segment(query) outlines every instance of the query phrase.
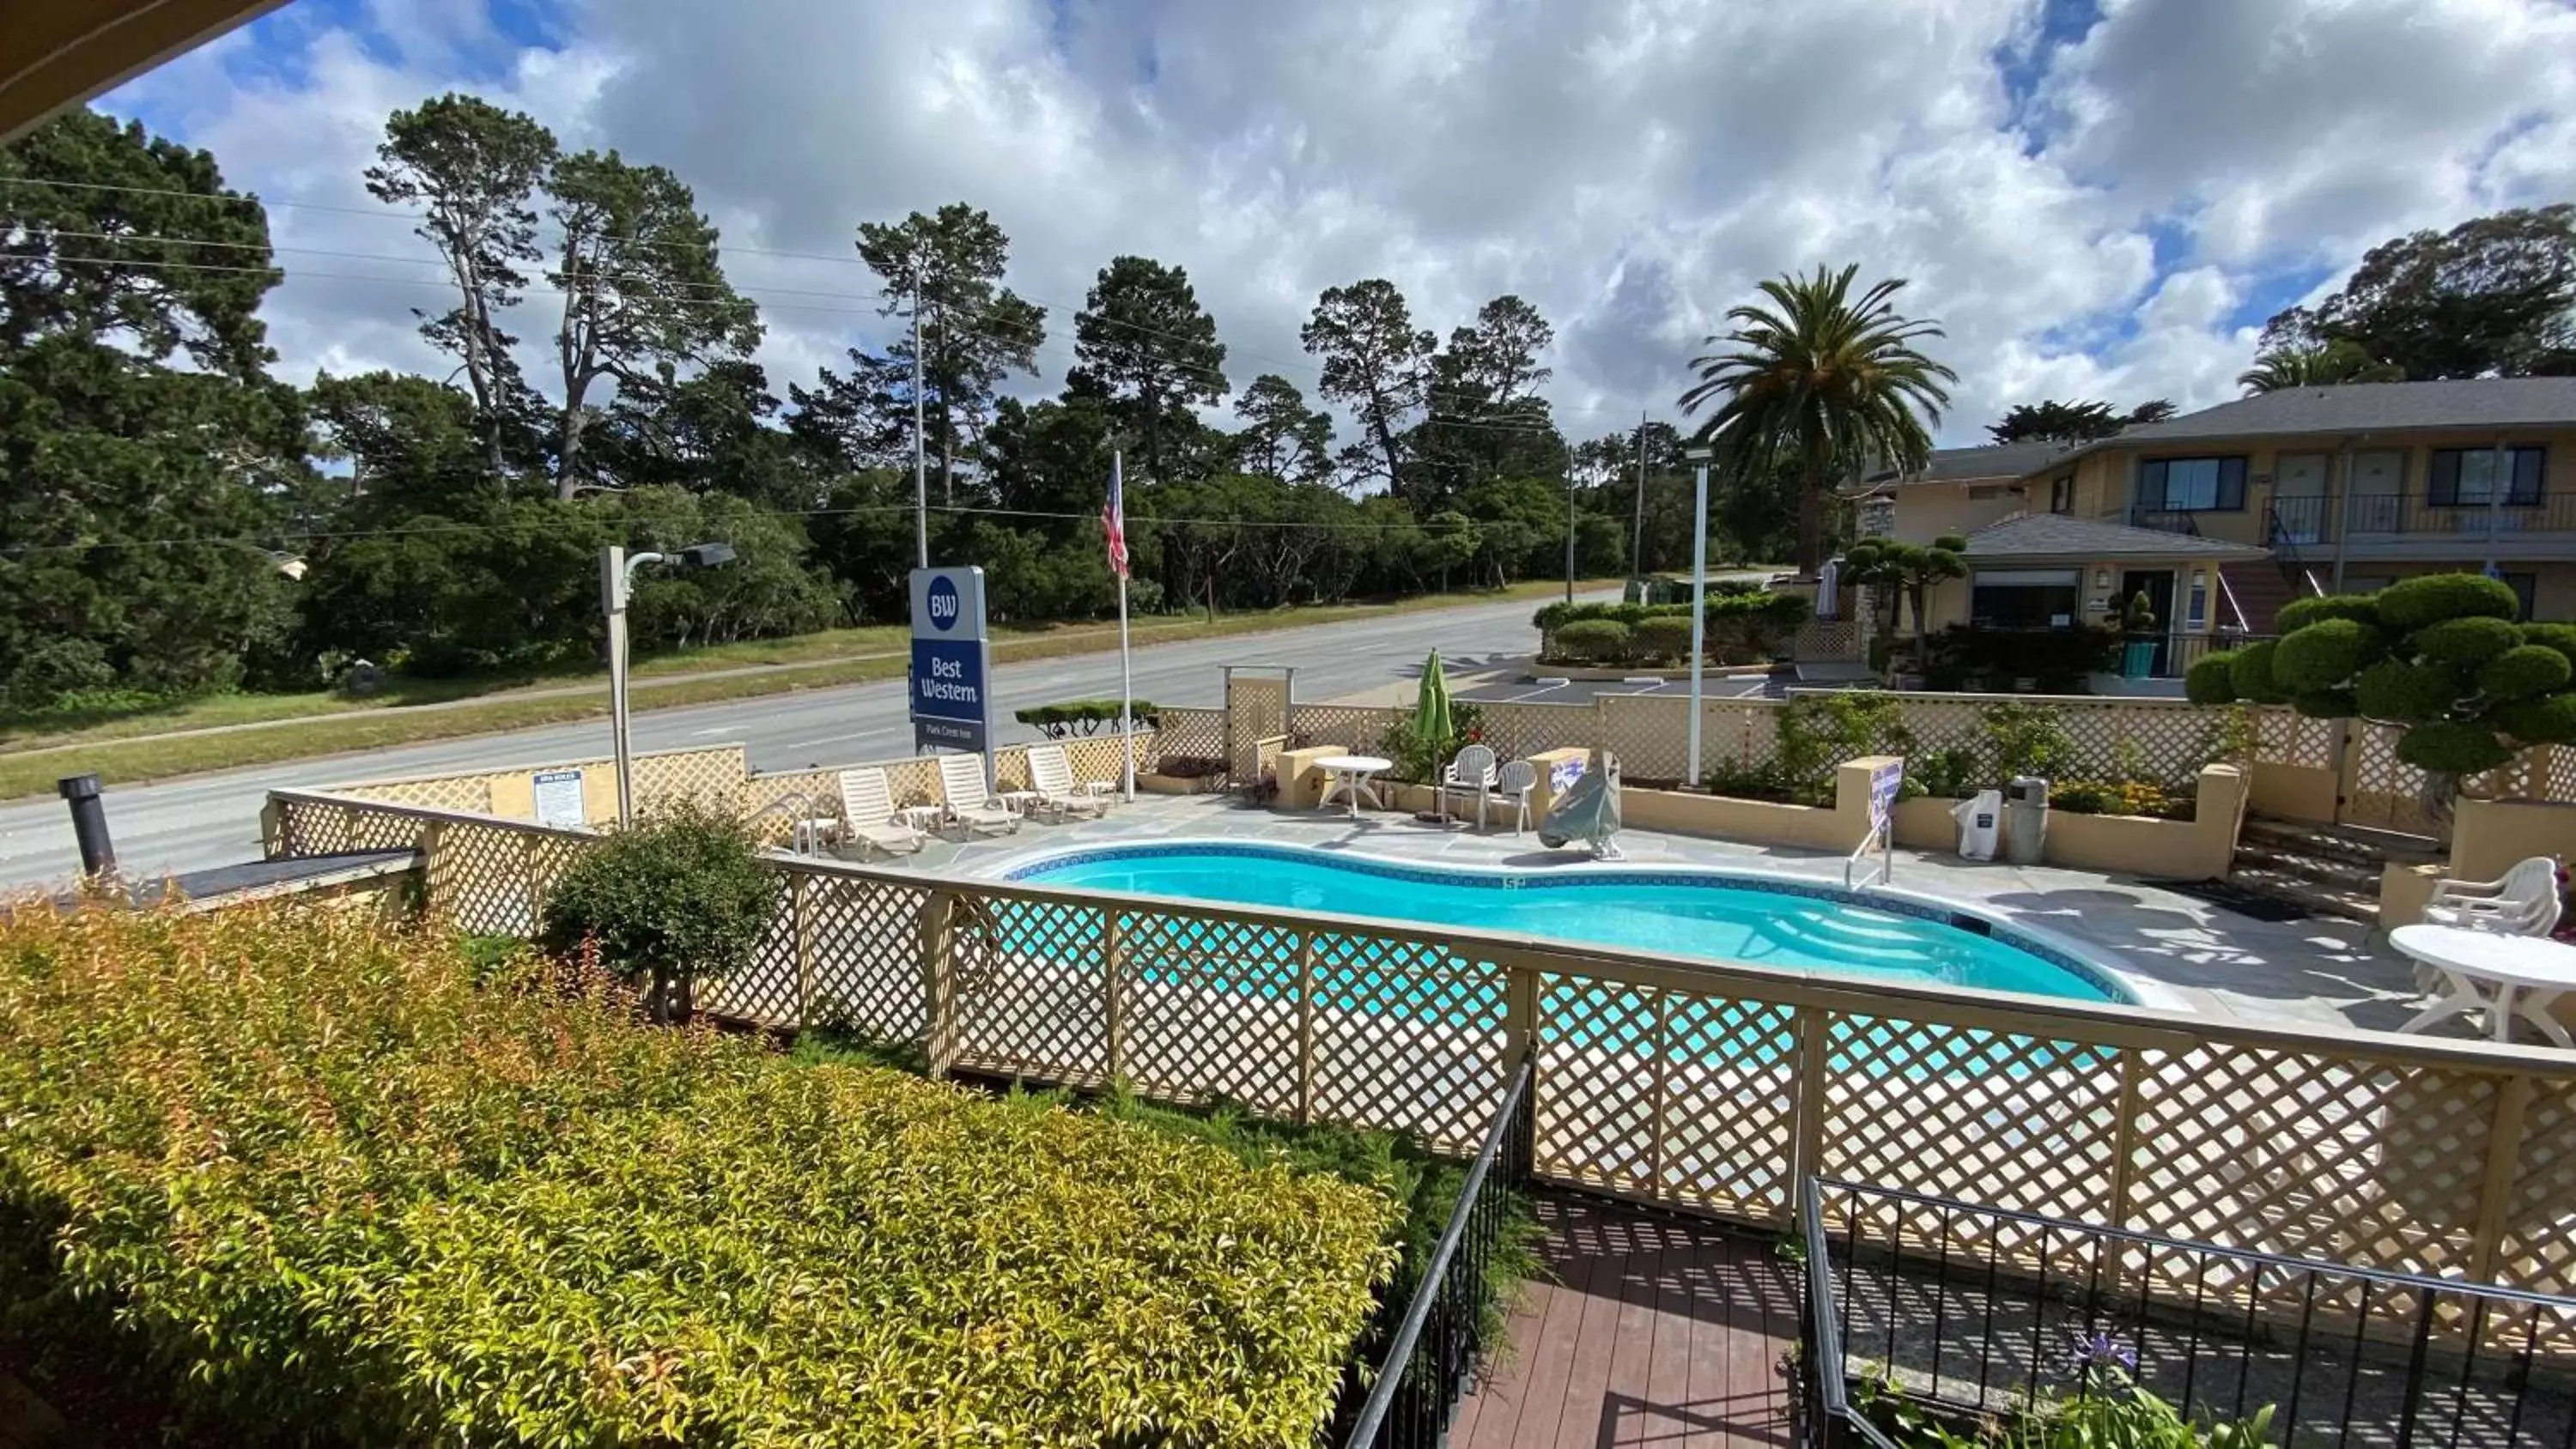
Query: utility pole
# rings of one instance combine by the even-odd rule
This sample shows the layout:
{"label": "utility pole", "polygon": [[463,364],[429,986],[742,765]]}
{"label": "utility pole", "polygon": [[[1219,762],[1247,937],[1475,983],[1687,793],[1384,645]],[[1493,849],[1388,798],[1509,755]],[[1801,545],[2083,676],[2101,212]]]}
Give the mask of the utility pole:
{"label": "utility pole", "polygon": [[1642,408],[1636,438],[1634,518],[1629,572],[1632,578],[1642,578],[1642,539],[1645,496],[1645,439],[1646,413]]}
{"label": "utility pole", "polygon": [[911,322],[912,357],[912,397],[915,427],[914,458],[916,514],[917,566],[926,570],[930,565],[927,544],[926,511],[926,467],[924,421],[922,340],[923,267],[916,261]]}
{"label": "utility pole", "polygon": [[1565,602],[1570,605],[1574,602],[1575,590],[1574,586],[1576,559],[1576,470],[1570,447],[1568,452],[1566,488],[1567,524],[1565,546]]}

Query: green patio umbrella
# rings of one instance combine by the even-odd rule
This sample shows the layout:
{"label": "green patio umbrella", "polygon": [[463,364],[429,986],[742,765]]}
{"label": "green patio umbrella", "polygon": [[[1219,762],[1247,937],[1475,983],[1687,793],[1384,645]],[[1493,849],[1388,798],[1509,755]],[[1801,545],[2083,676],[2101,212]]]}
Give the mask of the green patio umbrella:
{"label": "green patio umbrella", "polygon": [[1421,678],[1414,729],[1432,756],[1431,765],[1436,782],[1440,767],[1447,762],[1440,757],[1455,730],[1453,706],[1440,657],[1436,649],[1428,656]]}

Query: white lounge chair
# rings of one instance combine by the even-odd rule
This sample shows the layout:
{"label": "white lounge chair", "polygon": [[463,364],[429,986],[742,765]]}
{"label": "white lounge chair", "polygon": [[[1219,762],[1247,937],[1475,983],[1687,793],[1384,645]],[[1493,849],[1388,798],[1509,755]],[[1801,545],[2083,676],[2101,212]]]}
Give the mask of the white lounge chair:
{"label": "white lounge chair", "polygon": [[1477,827],[1481,831],[1485,828],[1487,804],[1496,766],[1496,756],[1490,748],[1479,744],[1472,744],[1460,750],[1442,773],[1439,795],[1442,812],[1447,813],[1449,796],[1462,792],[1474,795],[1477,805]]}
{"label": "white lounge chair", "polygon": [[799,843],[829,846],[855,845],[863,861],[872,851],[893,855],[917,852],[928,839],[924,832],[911,823],[895,805],[883,769],[870,766],[842,770],[838,778],[841,808],[839,816],[811,818],[798,824]]}
{"label": "white lounge chair", "polygon": [[1055,813],[1059,818],[1069,815],[1101,815],[1108,809],[1109,799],[1104,791],[1115,788],[1099,781],[1088,785],[1077,784],[1065,750],[1058,744],[1031,745],[1027,753],[1030,783],[1038,808]]}
{"label": "white lounge chair", "polygon": [[1518,835],[1530,825],[1531,802],[1537,781],[1535,766],[1525,759],[1516,759],[1502,764],[1496,779],[1495,794],[1499,801],[1514,812],[1513,834]]}
{"label": "white lounge chair", "polygon": [[2562,906],[2555,859],[2543,856],[2521,860],[2496,882],[2470,882],[2446,879],[2438,883],[2422,912],[2426,923],[2516,935],[2547,936],[2557,924]]}
{"label": "white lounge chair", "polygon": [[950,753],[936,756],[948,821],[967,834],[1009,834],[1017,831],[1021,818],[989,790],[985,756]]}

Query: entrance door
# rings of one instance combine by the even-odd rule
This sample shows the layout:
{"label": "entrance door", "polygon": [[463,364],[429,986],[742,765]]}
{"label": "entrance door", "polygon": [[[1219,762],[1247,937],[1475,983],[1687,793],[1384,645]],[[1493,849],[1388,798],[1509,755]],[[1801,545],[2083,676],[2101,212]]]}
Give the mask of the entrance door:
{"label": "entrance door", "polygon": [[2118,618],[2124,618],[2129,602],[2142,592],[2146,594],[2155,619],[2156,640],[2150,673],[2154,677],[2167,677],[2170,672],[2174,626],[2175,573],[2171,570],[2132,570],[2124,573],[2121,593],[2116,601]]}
{"label": "entrance door", "polygon": [[2347,525],[2349,533],[2382,535],[2399,533],[2405,512],[2402,494],[2405,454],[2395,450],[2371,450],[2354,453]]}
{"label": "entrance door", "polygon": [[2284,454],[2277,461],[2272,510],[2278,527],[2273,542],[2309,546],[2324,541],[2324,515],[2331,458],[2325,454]]}

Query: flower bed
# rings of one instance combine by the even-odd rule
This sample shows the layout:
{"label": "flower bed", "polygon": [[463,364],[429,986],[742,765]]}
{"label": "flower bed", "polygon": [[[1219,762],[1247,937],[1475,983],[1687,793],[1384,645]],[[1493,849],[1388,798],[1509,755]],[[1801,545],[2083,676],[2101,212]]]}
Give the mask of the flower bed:
{"label": "flower bed", "polygon": [[1395,1259],[1388,1242],[1402,1208],[1385,1194],[1037,1102],[992,1100],[877,1068],[796,1066],[748,1040],[640,1027],[625,996],[517,955],[475,963],[455,946],[321,913],[57,916],[34,908],[0,932],[0,1236],[0,1261],[48,1265],[14,1310],[59,1316],[110,1303],[121,1342],[160,1363],[170,1392],[252,1437],[277,1425],[365,1442],[859,1444],[929,1442],[1305,1444],[1334,1400],[1346,1355]]}

